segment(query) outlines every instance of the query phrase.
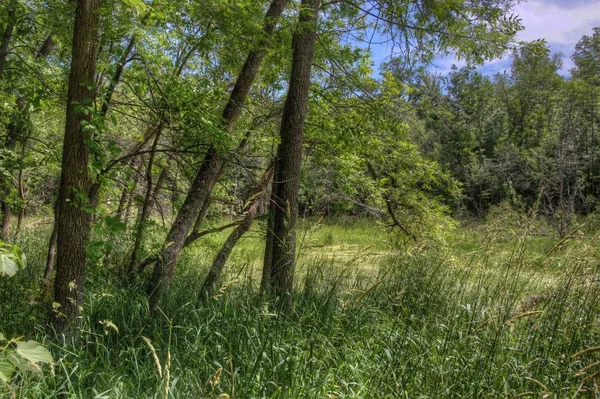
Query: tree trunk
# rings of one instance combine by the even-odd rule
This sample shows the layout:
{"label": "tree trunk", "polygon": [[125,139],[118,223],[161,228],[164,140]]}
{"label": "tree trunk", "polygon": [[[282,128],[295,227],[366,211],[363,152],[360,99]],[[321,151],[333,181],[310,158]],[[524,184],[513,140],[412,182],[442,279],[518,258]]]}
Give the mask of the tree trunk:
{"label": "tree trunk", "polygon": [[[154,271],[149,283],[148,291],[151,310],[155,311],[160,301],[164,287],[164,279],[170,280],[173,273],[176,261],[193,224],[202,222],[198,217],[202,206],[209,197],[213,184],[219,173],[222,162],[216,148],[210,147],[196,174],[185,200],[166,238],[161,255],[155,265]],[[250,52],[243,66],[222,114],[223,126],[227,132],[232,132],[243,108],[246,99],[259,67],[267,51],[268,40],[264,39],[258,47]],[[274,31],[277,22],[285,7],[287,0],[273,0],[265,16],[264,29],[267,36],[271,36]]]}
{"label": "tree trunk", "polygon": [[[8,19],[7,24],[3,33],[2,40],[0,44],[0,79],[2,78],[8,53],[9,46],[15,26],[16,20],[15,4],[10,4],[8,12]],[[10,234],[10,225],[11,213],[9,205],[2,199],[0,202],[0,210],[2,213],[2,225],[0,231],[0,240],[8,241]]]}
{"label": "tree trunk", "polygon": [[50,33],[46,38],[42,44],[36,56],[38,58],[44,58],[48,57],[55,47],[55,45],[54,38],[52,33]]}
{"label": "tree trunk", "polygon": [[154,162],[156,148],[160,138],[163,125],[161,121],[160,123],[151,148],[146,173],[146,178],[147,184],[144,202],[143,203],[138,222],[136,231],[134,245],[128,270],[128,275],[133,278],[138,259],[139,253],[142,242],[147,221],[149,219],[150,203],[152,196],[153,185],[152,176],[152,169]]}
{"label": "tree trunk", "polygon": [[97,47],[98,8],[101,0],[79,0],[76,9],[71,66],[70,70],[67,99],[65,133],[64,137],[61,176],[58,199],[56,275],[54,285],[54,300],[60,306],[52,312],[51,325],[58,332],[67,331],[79,314],[83,301],[84,276],[86,257],[86,242],[89,236],[90,214],[86,210],[91,183],[88,174],[89,148],[86,144],[87,135],[82,129],[83,114],[76,112],[76,104],[91,104],[95,92],[88,87],[94,83]]}
{"label": "tree trunk", "polygon": [[[12,152],[15,150],[18,139],[27,136],[27,122],[30,120],[26,110],[26,100],[22,97],[18,97],[16,102],[17,106],[16,113],[7,127],[8,134],[5,148]],[[10,241],[10,232],[12,213],[10,206],[3,198],[0,202],[0,208],[2,212],[2,227],[0,231],[0,239],[4,241]]]}
{"label": "tree trunk", "polygon": [[260,216],[261,205],[266,196],[265,192],[273,171],[273,167],[271,165],[264,174],[257,186],[258,192],[252,200],[241,222],[229,236],[219,251],[203,284],[202,295],[205,300],[211,297],[214,292],[214,287],[216,283],[220,278],[228,258],[231,252],[239,240],[251,227],[256,217]]}
{"label": "tree trunk", "polygon": [[21,230],[25,212],[25,203],[26,191],[23,173],[24,175],[23,165],[25,158],[25,151],[26,147],[27,137],[23,137],[23,141],[21,155],[19,165],[18,178],[17,182],[18,188],[18,192],[20,200],[20,207],[18,215],[17,224],[14,236],[15,243],[17,240]]}
{"label": "tree trunk", "polygon": [[109,108],[112,97],[115,91],[116,87],[119,82],[128,60],[128,58],[134,47],[136,42],[135,36],[132,36],[129,42],[127,47],[121,57],[113,75],[110,81],[108,86],[107,91],[104,96],[101,111],[101,115],[106,116],[108,113]]}
{"label": "tree trunk", "polygon": [[[28,112],[27,98],[23,96],[19,96],[16,101],[18,115],[17,120],[8,124],[7,129],[9,133],[9,137],[7,145],[7,149],[14,150],[17,141],[20,137],[22,141],[22,150],[19,165],[17,190],[21,201],[21,206],[18,213],[17,226],[13,240],[16,240],[20,232],[24,215],[24,211],[25,189],[23,179],[23,164],[25,157],[25,153],[26,145],[29,133],[30,120],[30,116]],[[3,217],[3,224],[0,236],[4,236],[7,241],[10,235],[10,222],[12,215],[9,207],[2,201],[1,205]],[[50,53],[54,47],[54,42],[52,34],[49,34],[43,43],[36,56],[38,58],[46,58]]]}
{"label": "tree trunk", "polygon": [[16,18],[16,14],[15,5],[9,5],[7,26],[5,28],[0,45],[0,78],[1,80],[4,70],[6,61],[9,51],[8,52],[10,42],[12,38],[13,33],[15,26]]}
{"label": "tree trunk", "polygon": [[273,244],[274,237],[273,233],[274,221],[275,197],[277,194],[278,171],[277,160],[279,157],[279,148],[277,148],[274,167],[274,175],[272,181],[268,211],[267,223],[265,237],[265,249],[262,274],[260,288],[260,292],[264,293],[267,291],[270,284],[270,279],[272,266]]}
{"label": "tree trunk", "polygon": [[9,206],[7,202],[1,201],[0,205],[0,209],[2,213],[2,224],[0,232],[0,241],[8,242],[10,238],[10,229],[11,211]]}
{"label": "tree trunk", "polygon": [[292,45],[293,49],[292,68],[288,93],[284,107],[280,131],[279,157],[277,161],[277,176],[276,195],[274,195],[273,245],[271,266],[270,287],[273,293],[280,301],[282,308],[286,310],[290,309],[295,265],[295,237],[297,221],[301,163],[302,157],[303,127],[308,103],[308,97],[311,78],[311,70],[315,47],[317,14],[319,6],[319,0],[302,0],[301,4],[299,22],[293,37]]}
{"label": "tree trunk", "polygon": [[[42,285],[44,292],[48,291],[50,287],[50,283],[54,266],[55,259],[56,253],[57,231],[57,224],[55,220],[50,238],[46,264],[43,279],[43,285]],[[58,211],[55,204],[55,215],[57,215]]]}
{"label": "tree trunk", "polygon": [[164,214],[162,208],[158,199],[160,193],[163,189],[168,176],[169,166],[169,161],[164,167],[163,167],[155,185],[150,198],[148,212],[150,217],[158,210],[159,214],[160,214],[164,225]]}

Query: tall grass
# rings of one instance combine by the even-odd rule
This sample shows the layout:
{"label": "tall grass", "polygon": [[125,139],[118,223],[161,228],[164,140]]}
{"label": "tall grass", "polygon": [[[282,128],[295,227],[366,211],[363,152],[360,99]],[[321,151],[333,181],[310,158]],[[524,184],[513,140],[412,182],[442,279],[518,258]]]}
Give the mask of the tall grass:
{"label": "tall grass", "polygon": [[[600,276],[597,264],[584,257],[554,256],[552,265],[540,255],[546,248],[534,240],[510,240],[512,244],[480,241],[478,248],[440,248],[379,256],[379,263],[363,265],[364,256],[332,261],[323,250],[303,257],[292,313],[288,315],[276,314],[274,305],[257,294],[258,271],[253,267],[253,253],[260,253],[259,242],[246,242],[231,264],[219,292],[207,303],[200,302],[201,281],[205,274],[209,257],[183,256],[160,317],[150,318],[142,285],[123,285],[116,270],[108,266],[89,274],[85,305],[78,330],[69,338],[48,340],[44,338],[43,300],[36,291],[44,252],[33,250],[42,240],[39,234],[24,237],[32,268],[15,280],[0,281],[0,318],[5,334],[24,334],[44,341],[55,355],[56,363],[41,374],[23,372],[13,378],[11,390],[21,398],[80,397],[147,397],[216,398],[223,394],[240,398],[306,398],[577,397],[598,397],[599,351],[579,352],[600,344]],[[315,241],[329,247],[344,244],[344,239],[326,229]],[[540,268],[551,268],[550,274],[540,272]]]}

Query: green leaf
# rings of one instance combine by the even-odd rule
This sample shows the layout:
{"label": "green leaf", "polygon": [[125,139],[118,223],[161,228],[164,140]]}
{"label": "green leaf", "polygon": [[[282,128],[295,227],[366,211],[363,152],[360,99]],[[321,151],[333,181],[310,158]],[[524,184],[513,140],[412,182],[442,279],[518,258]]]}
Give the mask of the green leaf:
{"label": "green leaf", "polygon": [[123,3],[136,11],[140,14],[141,14],[146,11],[146,4],[141,0],[123,0]]}
{"label": "green leaf", "polygon": [[0,381],[4,382],[6,383],[10,381],[12,375],[15,370],[15,366],[13,365],[3,357],[0,357]]}
{"label": "green leaf", "polygon": [[19,246],[14,245],[12,248],[13,255],[13,259],[17,262],[18,266],[23,269],[27,266],[27,260],[25,255],[22,250]]}
{"label": "green leaf", "polygon": [[53,358],[51,354],[47,349],[37,342],[32,340],[24,342],[18,342],[16,350],[19,355],[31,362],[37,363],[35,362],[49,363],[53,362]]}
{"label": "green leaf", "polygon": [[17,262],[13,259],[11,254],[0,254],[0,275],[5,276],[11,277],[15,275],[18,270],[18,266]]}

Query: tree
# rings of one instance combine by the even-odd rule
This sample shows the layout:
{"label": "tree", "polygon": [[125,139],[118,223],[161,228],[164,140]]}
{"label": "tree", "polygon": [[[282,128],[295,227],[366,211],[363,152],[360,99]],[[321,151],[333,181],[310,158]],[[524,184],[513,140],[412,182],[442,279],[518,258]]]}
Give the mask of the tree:
{"label": "tree", "polygon": [[[166,238],[161,253],[155,264],[153,273],[149,281],[148,291],[150,306],[154,312],[157,308],[166,285],[172,277],[177,260],[192,226],[196,222],[204,203],[208,200],[213,184],[218,176],[222,161],[218,148],[210,145],[196,173],[188,193]],[[264,37],[255,49],[250,51],[240,72],[222,113],[222,127],[225,132],[232,133],[234,129],[261,63],[267,52],[270,37],[274,31],[278,20],[286,6],[288,0],[273,0],[270,5],[265,16],[264,25]]]}
{"label": "tree", "polygon": [[593,35],[589,36],[585,35],[577,44],[572,58],[576,66],[572,71],[573,78],[583,81],[587,87],[587,99],[583,102],[582,107],[586,114],[589,127],[589,139],[586,144],[584,151],[588,154],[589,162],[587,179],[589,188],[588,191],[592,198],[597,198],[598,192],[598,180],[600,180],[600,165],[598,161],[598,157],[599,153],[597,136],[598,110],[598,102],[600,90],[600,27],[595,27]]}
{"label": "tree", "polygon": [[66,331],[75,320],[79,313],[83,302],[84,277],[86,258],[86,242],[89,236],[90,223],[91,219],[89,209],[89,192],[91,184],[88,168],[90,154],[89,143],[91,132],[94,128],[92,117],[92,102],[95,95],[94,86],[98,43],[97,36],[99,18],[98,11],[101,0],[79,0],[77,4],[73,37],[72,57],[68,83],[65,132],[63,145],[62,166],[58,199],[56,275],[54,283],[54,302],[59,305],[52,314],[52,326],[58,332]]}
{"label": "tree", "polygon": [[280,142],[277,154],[274,191],[272,207],[273,207],[272,253],[264,256],[271,259],[270,270],[270,288],[276,296],[280,298],[283,307],[290,308],[296,255],[295,246],[295,239],[298,211],[298,197],[300,181],[304,124],[308,103],[308,97],[311,80],[311,71],[315,48],[319,0],[302,0],[300,7],[299,21],[292,40],[293,58],[288,91],[281,121]]}
{"label": "tree", "polygon": [[590,36],[584,35],[576,45],[575,47],[575,51],[572,57],[576,67],[572,71],[573,77],[586,80],[591,84],[595,86],[600,86],[600,27],[594,27],[594,33]]}

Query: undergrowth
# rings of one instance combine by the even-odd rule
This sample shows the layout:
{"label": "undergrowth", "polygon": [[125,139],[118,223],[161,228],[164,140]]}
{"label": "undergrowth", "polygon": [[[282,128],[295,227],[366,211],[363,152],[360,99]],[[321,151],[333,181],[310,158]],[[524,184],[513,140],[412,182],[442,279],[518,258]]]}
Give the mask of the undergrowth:
{"label": "undergrowth", "polygon": [[[77,330],[69,337],[47,339],[44,315],[48,302],[38,290],[44,254],[40,233],[28,233],[21,238],[31,266],[24,273],[8,281],[0,280],[0,318],[4,332],[39,339],[53,352],[55,363],[39,372],[19,372],[10,384],[0,387],[0,396],[31,398],[77,397],[118,398],[143,397],[212,398],[228,396],[242,398],[369,398],[598,397],[599,349],[580,352],[600,343],[600,277],[597,259],[546,253],[548,245],[526,238],[500,242],[489,236],[475,247],[460,240],[448,247],[398,252],[379,257],[377,265],[362,265],[360,255],[346,262],[332,262],[324,255],[304,257],[291,314],[277,314],[274,305],[257,293],[259,271],[253,266],[248,241],[246,253],[235,257],[218,293],[207,304],[200,301],[200,289],[210,255],[182,257],[160,317],[150,318],[142,280],[132,285],[124,284],[116,264],[93,268],[88,275],[84,310]],[[338,237],[325,231],[321,244],[334,246]],[[551,269],[549,274],[539,273],[544,268]]]}

